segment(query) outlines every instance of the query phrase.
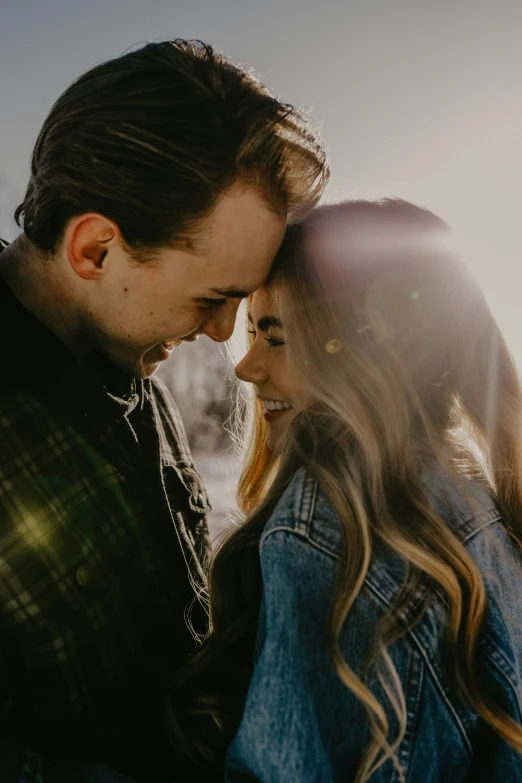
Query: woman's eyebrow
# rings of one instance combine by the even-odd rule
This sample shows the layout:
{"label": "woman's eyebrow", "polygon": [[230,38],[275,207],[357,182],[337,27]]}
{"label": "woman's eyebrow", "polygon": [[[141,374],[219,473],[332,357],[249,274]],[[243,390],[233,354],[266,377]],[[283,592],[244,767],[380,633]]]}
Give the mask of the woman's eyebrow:
{"label": "woman's eyebrow", "polygon": [[[282,329],[284,328],[282,323],[279,319],[274,316],[268,316],[268,315],[259,319],[257,323],[257,328],[261,331],[267,331],[271,327]],[[248,315],[248,319],[251,324],[254,324],[254,321],[250,313]]]}

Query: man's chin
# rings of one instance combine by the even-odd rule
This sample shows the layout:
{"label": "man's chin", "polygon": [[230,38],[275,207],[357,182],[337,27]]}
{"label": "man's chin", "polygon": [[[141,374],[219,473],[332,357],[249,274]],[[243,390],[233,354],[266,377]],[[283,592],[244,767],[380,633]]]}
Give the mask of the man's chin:
{"label": "man's chin", "polygon": [[148,378],[154,374],[161,363],[167,359],[169,355],[166,349],[160,344],[149,349],[144,353],[139,352],[139,349],[134,352],[126,346],[119,350],[115,348],[104,347],[102,351],[111,364],[127,375],[132,378],[143,380]]}
{"label": "man's chin", "polygon": [[159,344],[150,349],[140,358],[139,369],[139,373],[135,376],[143,379],[147,378],[154,374],[162,362],[166,361],[169,357],[170,353],[162,344]]}
{"label": "man's chin", "polygon": [[131,378],[142,380],[146,379],[153,375],[159,367],[160,361],[149,356],[149,351],[145,355],[134,357],[110,354],[107,354],[107,357],[114,366]]}
{"label": "man's chin", "polygon": [[143,362],[138,365],[134,365],[133,367],[122,368],[126,372],[132,377],[138,380],[144,380],[150,377],[155,374],[159,367],[159,363],[147,363]]}

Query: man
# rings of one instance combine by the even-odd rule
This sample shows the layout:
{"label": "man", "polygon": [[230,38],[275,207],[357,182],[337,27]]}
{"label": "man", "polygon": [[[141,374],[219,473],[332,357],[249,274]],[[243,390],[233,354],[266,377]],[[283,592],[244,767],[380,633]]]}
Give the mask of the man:
{"label": "man", "polygon": [[1,656],[0,764],[53,763],[75,758],[106,764],[129,776],[156,782],[173,777],[172,757],[163,723],[169,678],[187,659],[206,628],[203,595],[207,534],[205,519],[206,496],[193,465],[177,410],[162,384],[149,378],[177,344],[204,334],[219,342],[230,338],[239,301],[263,283],[284,234],[286,221],[316,203],[327,178],[324,152],[303,117],[271,96],[258,82],[201,43],[177,41],[146,46],[84,73],[58,100],[44,124],[32,156],[30,185],[15,215],[24,232],[0,254],[0,316],[4,369],[0,397],[0,598]]}

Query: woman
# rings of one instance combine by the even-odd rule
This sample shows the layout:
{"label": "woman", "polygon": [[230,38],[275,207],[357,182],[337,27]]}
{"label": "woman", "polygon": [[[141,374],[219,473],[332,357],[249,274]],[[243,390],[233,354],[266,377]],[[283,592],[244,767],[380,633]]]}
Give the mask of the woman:
{"label": "woman", "polygon": [[522,555],[522,393],[513,363],[484,297],[464,267],[444,246],[445,224],[429,212],[402,201],[354,202],[322,208],[288,232],[269,285],[253,295],[250,304],[250,350],[235,372],[254,389],[252,433],[238,494],[246,519],[217,553],[210,577],[211,634],[186,680],[177,683],[175,724],[178,739],[200,764],[219,765],[227,742],[227,781],[257,780],[266,783],[351,781],[522,781]]}

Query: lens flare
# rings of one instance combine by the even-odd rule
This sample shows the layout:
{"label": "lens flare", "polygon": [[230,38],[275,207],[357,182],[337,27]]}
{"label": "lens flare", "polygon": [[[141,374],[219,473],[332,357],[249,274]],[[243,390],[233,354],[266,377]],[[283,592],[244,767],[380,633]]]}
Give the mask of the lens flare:
{"label": "lens flare", "polygon": [[342,345],[341,340],[337,338],[334,338],[327,343],[325,347],[326,352],[330,354],[335,354],[341,349]]}

